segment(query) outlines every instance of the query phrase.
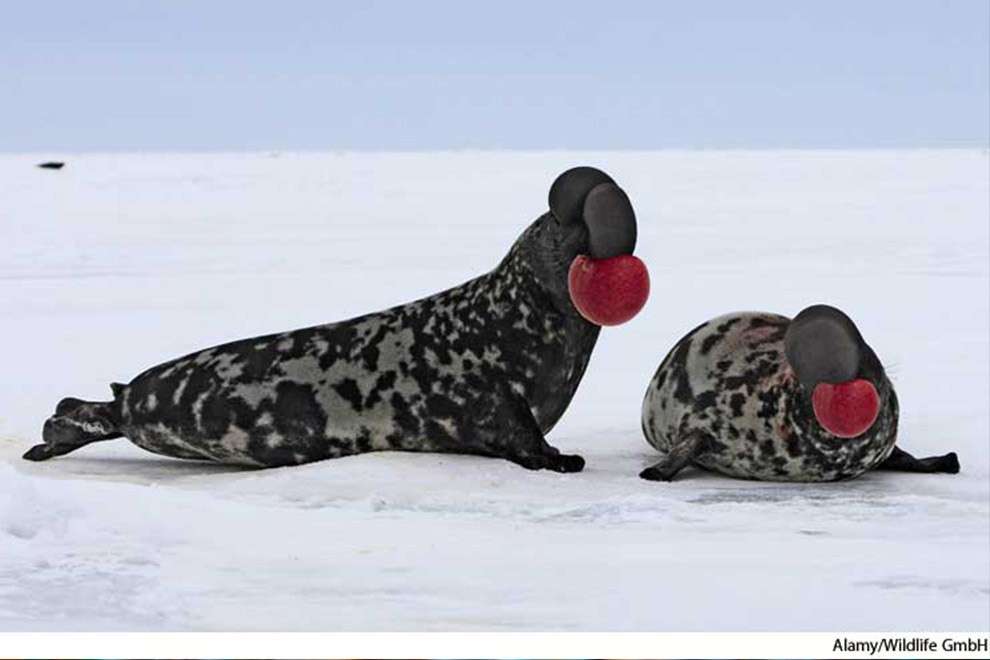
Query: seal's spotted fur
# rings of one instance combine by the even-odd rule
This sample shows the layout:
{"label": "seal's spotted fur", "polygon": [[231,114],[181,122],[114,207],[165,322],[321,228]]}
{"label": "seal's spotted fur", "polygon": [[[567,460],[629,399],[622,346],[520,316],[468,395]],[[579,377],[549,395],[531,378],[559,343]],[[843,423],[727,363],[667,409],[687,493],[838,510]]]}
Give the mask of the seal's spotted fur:
{"label": "seal's spotted fur", "polygon": [[[65,399],[44,427],[44,442],[24,456],[37,461],[62,454],[93,441],[125,436],[148,451],[171,456],[256,466],[290,465],[378,450],[453,452],[506,458],[528,468],[579,472],[585,463],[580,456],[563,456],[543,439],[567,408],[583,374],[601,328],[580,317],[567,292],[567,269],[576,255],[587,251],[588,229],[579,223],[560,221],[553,212],[545,214],[524,231],[501,263],[493,271],[435,296],[351,320],[239,341],[207,349],[149,369],[126,385],[113,385],[114,401],[101,404]],[[560,195],[586,194],[591,186],[609,177],[588,167],[572,171],[594,181],[577,181]]]}
{"label": "seal's spotted fur", "polygon": [[[734,477],[782,481],[828,481],[854,477],[872,468],[883,467],[921,471],[959,471],[954,453],[939,459],[916,459],[895,448],[898,420],[898,399],[875,353],[865,344],[859,372],[873,383],[880,397],[880,413],[875,423],[860,436],[850,439],[836,438],[817,423],[809,394],[797,379],[785,355],[784,338],[791,320],[783,316],[763,313],[737,313],[723,316],[700,325],[679,341],[662,362],[648,388],[642,408],[642,428],[648,442],[666,456],[663,461],[643,472],[643,478],[668,480],[689,463]],[[923,462],[935,469],[922,469]],[[930,463],[944,458],[944,463]]]}

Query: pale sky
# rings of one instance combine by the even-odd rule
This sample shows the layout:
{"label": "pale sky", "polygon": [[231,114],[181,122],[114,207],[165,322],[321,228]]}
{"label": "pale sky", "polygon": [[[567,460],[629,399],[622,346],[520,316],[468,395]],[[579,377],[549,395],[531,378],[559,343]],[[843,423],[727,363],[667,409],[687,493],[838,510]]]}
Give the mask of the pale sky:
{"label": "pale sky", "polygon": [[323,149],[598,148],[944,147],[989,145],[990,138],[990,3],[985,0],[654,1],[648,2],[429,1],[257,2],[108,2],[8,2],[0,22],[0,151]]}

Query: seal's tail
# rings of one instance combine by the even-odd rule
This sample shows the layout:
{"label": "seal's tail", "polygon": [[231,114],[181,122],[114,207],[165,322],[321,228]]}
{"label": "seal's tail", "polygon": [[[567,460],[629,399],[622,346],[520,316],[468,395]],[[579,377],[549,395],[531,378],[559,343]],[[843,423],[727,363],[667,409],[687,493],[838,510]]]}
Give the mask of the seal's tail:
{"label": "seal's tail", "polygon": [[122,437],[120,430],[115,402],[91,402],[73,398],[65,398],[56,405],[55,414],[46,420],[43,429],[43,443],[33,447],[22,456],[25,460],[40,461],[66,454],[90,443]]}

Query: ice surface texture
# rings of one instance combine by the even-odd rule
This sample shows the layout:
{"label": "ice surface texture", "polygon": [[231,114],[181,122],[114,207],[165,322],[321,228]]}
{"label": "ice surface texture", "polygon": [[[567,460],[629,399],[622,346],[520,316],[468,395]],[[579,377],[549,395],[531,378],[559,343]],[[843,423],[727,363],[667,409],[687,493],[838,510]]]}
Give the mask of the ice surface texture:
{"label": "ice surface texture", "polygon": [[[0,629],[612,630],[982,629],[990,615],[988,564],[988,154],[978,150],[896,152],[434,153],[410,154],[74,155],[58,175],[35,168],[39,154],[0,157],[0,277],[4,374],[0,395]],[[136,368],[214,343],[351,316],[432,293],[496,263],[555,175],[575,163],[591,163],[611,173],[635,202],[639,225],[637,252],[651,267],[652,300],[638,317],[600,342],[578,395],[548,439],[563,450],[589,459],[582,475],[531,473],[505,462],[461,456],[373,454],[260,473],[156,458],[122,442],[104,443],[42,465],[20,461],[54,402],[66,393],[97,400]],[[878,348],[901,397],[901,438],[917,456],[958,450],[964,470],[956,476],[871,472],[852,482],[816,485],[750,483],[699,474],[660,488],[635,476],[656,458],[638,429],[642,392],[665,351],[696,322],[735,309],[768,309],[792,314],[819,300],[845,309]]]}

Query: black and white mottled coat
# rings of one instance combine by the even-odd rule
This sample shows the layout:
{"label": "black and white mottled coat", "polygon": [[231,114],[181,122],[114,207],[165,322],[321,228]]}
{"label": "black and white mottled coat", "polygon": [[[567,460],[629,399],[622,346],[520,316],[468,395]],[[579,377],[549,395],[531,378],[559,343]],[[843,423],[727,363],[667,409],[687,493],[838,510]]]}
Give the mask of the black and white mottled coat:
{"label": "black and white mottled coat", "polygon": [[505,458],[528,468],[579,472],[585,463],[581,457],[563,455],[543,439],[565,411],[585,371],[601,328],[579,315],[567,292],[567,272],[573,257],[587,250],[588,233],[581,223],[562,222],[551,211],[529,225],[496,269],[454,288],[414,302],[350,320],[238,341],[200,351],[150,368],[125,385],[114,384],[111,403],[64,399],[44,425],[44,441],[24,456],[39,461],[71,451],[90,442],[124,436],[142,448],[162,455],[250,466],[285,466],[379,450],[463,453]]}
{"label": "black and white mottled coat", "polygon": [[679,341],[664,359],[650,382],[642,407],[642,430],[648,442],[665,456],[661,462],[640,474],[650,480],[669,480],[687,464],[739,478],[780,481],[830,481],[855,477],[872,468],[909,469],[927,471],[958,471],[955,454],[948,455],[941,464],[934,459],[916,459],[896,448],[899,400],[876,355],[865,344],[860,371],[875,385],[881,406],[875,423],[862,435],[850,439],[833,436],[816,421],[808,390],[798,380],[785,355],[784,337],[791,320],[781,315],[762,313],[733,313],[703,323]]}

